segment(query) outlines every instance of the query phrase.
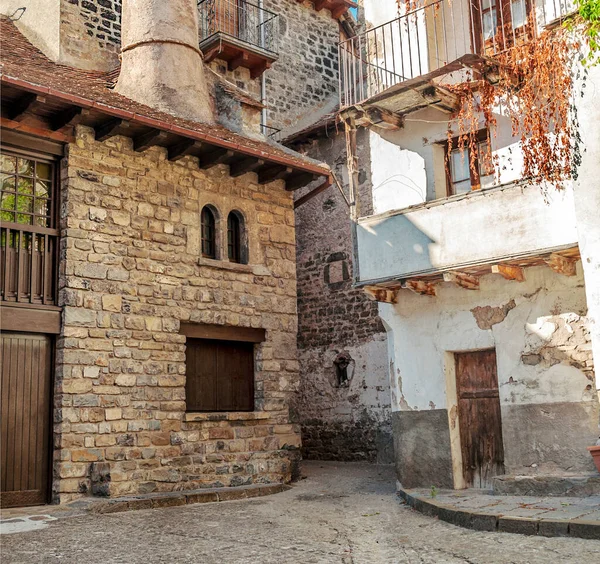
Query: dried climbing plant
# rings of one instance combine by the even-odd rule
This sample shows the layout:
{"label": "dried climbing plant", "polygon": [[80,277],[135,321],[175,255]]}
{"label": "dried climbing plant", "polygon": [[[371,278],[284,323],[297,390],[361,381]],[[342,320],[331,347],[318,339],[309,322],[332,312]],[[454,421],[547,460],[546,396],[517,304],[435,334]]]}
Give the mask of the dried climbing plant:
{"label": "dried climbing plant", "polygon": [[[599,8],[600,0],[578,0],[580,13],[568,19],[568,24],[544,31],[536,37],[532,26],[528,26],[525,35],[511,47],[488,58],[494,63],[476,75],[470,71],[463,83],[443,85],[457,97],[457,110],[449,121],[447,160],[453,147],[462,151],[469,149],[471,171],[476,173],[478,140],[477,132],[484,127],[495,137],[498,115],[510,119],[513,135],[520,140],[523,157],[522,175],[526,182],[539,183],[546,189],[550,184],[561,190],[567,178],[576,178],[578,166],[581,160],[576,108],[574,104],[575,82],[582,78],[584,87],[586,72],[579,63],[591,60],[581,55],[584,41],[589,51],[598,50],[598,20],[588,16],[595,13],[589,4]],[[422,0],[397,0],[399,15],[423,6]],[[495,157],[492,163],[498,175],[500,163]],[[457,137],[457,144],[453,146],[453,140]],[[587,14],[587,19],[581,13]]]}

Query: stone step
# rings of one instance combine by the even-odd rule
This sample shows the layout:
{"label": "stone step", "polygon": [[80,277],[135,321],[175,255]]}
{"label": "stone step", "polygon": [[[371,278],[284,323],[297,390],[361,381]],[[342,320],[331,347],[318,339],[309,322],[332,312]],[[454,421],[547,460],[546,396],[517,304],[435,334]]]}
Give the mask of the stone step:
{"label": "stone step", "polygon": [[554,475],[522,476],[504,475],[494,477],[492,487],[494,495],[527,496],[542,496],[581,497],[593,495],[600,495],[600,474],[594,473],[592,474]]}

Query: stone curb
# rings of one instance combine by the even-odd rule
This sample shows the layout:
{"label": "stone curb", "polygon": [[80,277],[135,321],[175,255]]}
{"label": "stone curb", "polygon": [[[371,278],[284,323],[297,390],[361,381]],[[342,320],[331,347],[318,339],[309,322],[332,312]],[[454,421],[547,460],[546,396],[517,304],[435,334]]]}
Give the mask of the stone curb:
{"label": "stone curb", "polygon": [[506,516],[488,512],[479,512],[472,510],[460,509],[415,495],[408,490],[399,489],[396,494],[405,501],[408,506],[430,517],[434,517],[457,526],[480,531],[498,531],[502,532],[550,537],[574,537],[588,539],[600,540],[600,521],[588,521],[576,519],[568,520],[535,519],[531,518]]}
{"label": "stone curb", "polygon": [[284,484],[269,484],[234,487],[205,489],[162,493],[155,493],[132,496],[126,496],[109,500],[91,500],[87,508],[88,513],[106,514],[155,508],[181,506],[189,504],[207,503],[238,500],[265,496],[282,492],[291,489],[291,486]]}

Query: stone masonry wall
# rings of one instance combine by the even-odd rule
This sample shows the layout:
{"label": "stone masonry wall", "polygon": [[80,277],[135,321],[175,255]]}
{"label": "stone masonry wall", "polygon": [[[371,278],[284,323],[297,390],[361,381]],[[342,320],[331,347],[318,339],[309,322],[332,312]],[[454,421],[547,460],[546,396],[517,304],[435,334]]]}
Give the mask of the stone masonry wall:
{"label": "stone masonry wall", "polygon": [[61,0],[61,62],[88,69],[111,70],[119,64],[118,56],[121,45],[121,0]]}
{"label": "stone masonry wall", "polygon": [[[54,443],[54,494],[62,502],[94,490],[111,473],[106,492],[113,496],[133,493],[289,481],[300,442],[299,427],[289,423],[288,404],[298,385],[294,217],[291,194],[284,190],[280,181],[261,187],[252,173],[232,180],[223,164],[203,172],[191,156],[174,163],[167,161],[165,149],[153,148],[143,153],[133,152],[131,139],[116,137],[103,143],[95,142],[93,130],[78,126],[76,142],[70,145],[62,167],[60,286],[59,301],[64,308],[63,331],[57,343]],[[185,413],[185,336],[180,334],[180,321],[266,328],[266,341],[258,347],[255,366],[256,406],[254,413],[215,415]],[[249,265],[237,265],[218,260],[200,259],[199,214],[206,203],[214,205],[220,213],[219,232],[229,211],[236,208],[245,216],[249,245]],[[221,257],[225,252],[225,240],[221,237]]]}
{"label": "stone masonry wall", "polygon": [[[306,458],[392,462],[391,418],[386,335],[378,315],[377,303],[369,300],[363,291],[352,287],[352,246],[348,207],[335,185],[296,210],[297,227],[299,338],[298,342],[301,378],[300,394],[294,405],[294,419],[302,424],[303,454]],[[344,134],[339,134],[313,143],[305,149],[314,158],[327,162],[343,182],[346,155]],[[362,214],[370,212],[370,172],[365,169],[360,173]],[[347,369],[348,382],[340,382],[334,361],[341,354],[348,354],[352,360]],[[368,135],[361,131],[358,146],[368,153]],[[365,155],[361,155],[360,163],[369,163]]]}

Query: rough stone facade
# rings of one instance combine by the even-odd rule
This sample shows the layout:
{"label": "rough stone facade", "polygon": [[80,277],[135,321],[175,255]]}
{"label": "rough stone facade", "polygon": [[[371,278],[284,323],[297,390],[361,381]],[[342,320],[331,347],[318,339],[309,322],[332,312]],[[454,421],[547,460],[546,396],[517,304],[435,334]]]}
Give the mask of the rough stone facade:
{"label": "rough stone facade", "polygon": [[[352,244],[347,203],[337,189],[333,187],[296,210],[297,229],[299,338],[298,342],[301,379],[299,395],[294,405],[295,418],[302,424],[303,454],[306,458],[344,460],[367,460],[385,463],[393,460],[391,432],[390,396],[385,332],[378,315],[377,303],[369,300],[363,291],[352,287]],[[305,148],[312,157],[328,163],[343,182],[346,156],[344,135],[337,135],[332,138],[324,138]],[[370,209],[370,174],[365,169],[360,176],[361,204],[366,215]],[[347,380],[341,381],[335,361],[340,354],[347,354],[351,360],[346,369]],[[368,151],[368,137],[362,132],[359,145],[363,151]]]}
{"label": "rough stone facade", "polygon": [[91,68],[106,69],[114,68],[118,63],[118,56],[121,45],[121,0],[62,0],[61,7],[61,58],[64,62]]}
{"label": "rough stone facade", "polygon": [[[232,179],[223,164],[203,172],[190,156],[173,164],[166,157],[166,150],[156,147],[141,153],[133,151],[131,139],[116,137],[103,143],[95,142],[92,129],[78,127],[76,140],[62,164],[61,208],[60,305],[64,306],[63,331],[57,343],[54,444],[54,494],[62,502],[92,491],[113,496],[133,493],[289,481],[300,445],[299,427],[289,422],[288,403],[298,384],[294,219],[292,196],[278,182],[259,186],[251,174]],[[185,336],[180,333],[180,321],[266,329],[266,341],[257,346],[255,365],[256,406],[253,413],[221,414],[186,414],[185,391]],[[200,209],[209,202],[219,211],[218,231],[232,208],[245,216],[248,239],[249,265],[239,265],[220,260],[200,259]],[[225,239],[221,236],[221,256],[225,255]]]}

